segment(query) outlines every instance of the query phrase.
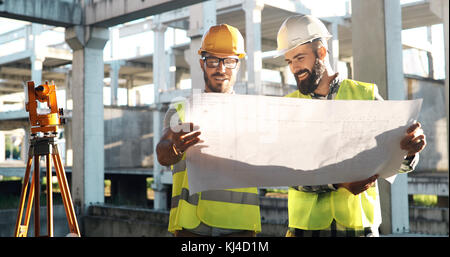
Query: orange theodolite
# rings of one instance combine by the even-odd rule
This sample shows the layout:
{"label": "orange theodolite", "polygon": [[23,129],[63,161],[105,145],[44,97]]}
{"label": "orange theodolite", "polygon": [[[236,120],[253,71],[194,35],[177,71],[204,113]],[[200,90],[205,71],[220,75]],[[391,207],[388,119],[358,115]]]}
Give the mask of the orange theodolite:
{"label": "orange theodolite", "polygon": [[[59,154],[56,139],[58,125],[64,124],[64,119],[60,118],[63,113],[63,109],[57,109],[56,88],[53,83],[49,85],[48,80],[46,83],[35,88],[34,82],[29,81],[25,90],[27,97],[26,110],[29,114],[31,130],[30,144],[26,166],[26,170],[22,187],[15,228],[14,237],[26,237],[28,232],[28,227],[31,214],[31,210],[34,201],[34,232],[35,236],[40,236],[40,175],[39,161],[41,156],[45,156],[47,184],[46,191],[47,199],[47,236],[53,237],[53,199],[51,158],[55,167],[55,171],[61,191],[61,195],[67,217],[70,233],[80,237],[80,233],[64,169],[61,158]],[[44,114],[38,114],[38,106],[37,101],[47,104],[50,109],[50,113]],[[22,224],[23,214],[27,191],[29,191],[24,221]],[[31,173],[31,167],[34,159],[34,170],[30,185],[29,181]],[[29,183],[31,188],[28,189]]]}
{"label": "orange theodolite", "polygon": [[[32,81],[27,82],[27,87],[28,101],[26,104],[26,111],[29,112],[29,116],[31,127],[31,133],[44,132],[44,133],[53,132],[57,132],[57,125],[64,124],[64,120],[58,116],[63,115],[63,108],[58,109],[57,104],[56,92],[56,88],[54,84],[48,84],[48,80],[46,83],[35,88],[34,82]],[[37,109],[38,105],[37,101],[42,102],[42,103],[47,102],[47,106],[51,109],[49,114],[38,114]]]}

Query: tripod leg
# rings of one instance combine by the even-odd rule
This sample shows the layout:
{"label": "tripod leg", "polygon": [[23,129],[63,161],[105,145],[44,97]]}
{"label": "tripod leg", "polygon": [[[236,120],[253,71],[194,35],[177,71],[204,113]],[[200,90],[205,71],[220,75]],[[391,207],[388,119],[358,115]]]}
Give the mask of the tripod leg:
{"label": "tripod leg", "polygon": [[53,207],[52,186],[52,176],[51,165],[50,154],[46,154],[46,162],[47,174],[46,172],[47,178],[47,228],[47,232],[49,237],[53,237]]}
{"label": "tripod leg", "polygon": [[[21,224],[22,220],[23,211],[25,202],[25,199],[29,182],[30,175],[32,162],[32,155],[29,155],[28,157],[25,175],[24,176],[24,181],[22,187],[20,199],[17,216],[15,228],[14,237],[17,237],[24,234],[22,233],[25,232],[25,237],[26,235],[27,227],[23,228]],[[31,201],[30,197],[28,201]]]}
{"label": "tripod leg", "polygon": [[72,222],[71,218],[69,214],[68,208],[66,203],[67,201],[65,189],[63,185],[61,175],[59,171],[59,167],[57,163],[56,158],[54,154],[52,154],[53,160],[53,161],[55,168],[59,186],[61,191],[61,196],[62,198],[67,219],[68,219],[69,227],[70,229],[70,224],[72,224]]}
{"label": "tripod leg", "polygon": [[80,237],[80,233],[73,205],[71,198],[70,192],[65,174],[61,159],[60,158],[58,150],[56,144],[53,147],[53,154],[52,152],[55,167],[60,187],[66,213],[68,219],[70,232],[76,234]]}
{"label": "tripod leg", "polygon": [[34,200],[34,192],[35,174],[37,173],[33,173],[32,179],[29,192],[28,201],[27,205],[25,218],[23,227],[24,226],[26,229],[23,235],[18,235],[21,237],[23,237],[27,235],[27,232],[31,215],[31,212]]}
{"label": "tripod leg", "polygon": [[39,159],[40,161],[39,155],[35,155],[34,162],[34,176],[35,180],[34,187],[35,202],[34,213],[35,236],[36,237],[38,237],[40,233],[40,176]]}
{"label": "tripod leg", "polygon": [[53,156],[55,164],[55,167],[57,171],[59,183],[61,188],[61,192],[65,209],[67,218],[68,219],[69,227],[71,233],[74,233],[80,236],[78,225],[75,214],[73,204],[71,200],[70,192],[62,165],[58,154],[53,155]]}

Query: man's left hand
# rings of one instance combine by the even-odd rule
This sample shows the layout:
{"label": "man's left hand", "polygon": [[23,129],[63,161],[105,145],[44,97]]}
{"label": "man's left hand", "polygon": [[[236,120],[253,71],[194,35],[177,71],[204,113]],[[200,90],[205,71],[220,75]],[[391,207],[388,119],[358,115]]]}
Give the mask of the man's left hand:
{"label": "man's left hand", "polygon": [[375,182],[379,176],[380,175],[376,174],[366,179],[359,181],[352,182],[346,183],[341,183],[337,185],[338,189],[339,187],[343,187],[345,188],[350,192],[355,195],[357,195],[367,190],[371,187],[374,186]]}
{"label": "man's left hand", "polygon": [[426,138],[424,133],[419,122],[416,122],[407,129],[406,134],[402,140],[401,139],[400,145],[401,149],[406,150],[407,152],[407,156],[413,156],[417,153],[418,153],[424,149],[426,145]]}

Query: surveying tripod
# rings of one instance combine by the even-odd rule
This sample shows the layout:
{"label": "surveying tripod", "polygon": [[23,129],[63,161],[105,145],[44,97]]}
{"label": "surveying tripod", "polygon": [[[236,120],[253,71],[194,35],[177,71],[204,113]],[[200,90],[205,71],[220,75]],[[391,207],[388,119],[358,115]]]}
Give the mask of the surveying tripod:
{"label": "surveying tripod", "polygon": [[[19,207],[14,237],[23,237],[27,236],[28,228],[33,201],[35,202],[34,211],[34,232],[36,237],[40,235],[40,175],[39,177],[40,166],[39,161],[41,156],[45,156],[46,163],[47,193],[47,232],[49,237],[53,237],[53,212],[52,179],[51,158],[54,165],[59,186],[61,190],[61,194],[69,226],[70,232],[75,234],[80,235],[67,181],[62,163],[55,140],[56,132],[50,136],[47,135],[43,137],[35,136],[30,140],[30,144],[28,158],[20,200]],[[24,224],[21,224],[25,202],[26,193],[29,183],[33,158],[34,160],[34,170],[30,187],[25,215]]]}
{"label": "surveying tripod", "polygon": [[[34,83],[30,81],[25,92],[28,97],[28,103],[26,103],[26,109],[29,113],[31,126],[31,136],[25,175],[22,187],[15,228],[14,237],[26,237],[28,232],[28,227],[31,214],[31,210],[34,201],[34,233],[36,237],[40,236],[40,157],[45,156],[47,185],[46,187],[47,213],[47,236],[53,237],[53,196],[51,160],[52,159],[61,193],[61,195],[69,227],[70,233],[80,236],[80,233],[64,169],[58,149],[56,140],[57,132],[57,125],[62,124],[64,120],[58,117],[63,113],[62,109],[57,109],[55,85],[45,84],[35,88]],[[37,114],[37,101],[46,102],[50,108],[50,114]],[[29,186],[28,198],[24,220],[22,224],[24,207],[28,188]],[[31,167],[34,161],[34,170],[30,185]]]}

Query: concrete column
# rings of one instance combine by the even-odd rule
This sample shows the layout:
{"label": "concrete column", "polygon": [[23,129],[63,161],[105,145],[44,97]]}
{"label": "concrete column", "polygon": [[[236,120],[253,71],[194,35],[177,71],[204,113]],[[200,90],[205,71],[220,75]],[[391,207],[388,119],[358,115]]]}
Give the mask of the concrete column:
{"label": "concrete column", "polygon": [[36,54],[33,54],[30,59],[31,65],[31,80],[34,81],[36,86],[41,84],[42,80],[42,75],[43,63],[45,58],[37,56]]}
{"label": "concrete column", "polygon": [[[72,135],[72,119],[66,119],[66,123],[64,127],[65,147],[65,157],[64,164],[67,166],[72,166],[73,164],[73,158]],[[66,106],[65,113],[68,113],[68,110],[73,110],[73,106],[72,85],[72,71],[70,70],[66,72],[65,82],[66,96]]]}
{"label": "concrete column", "polygon": [[27,30],[26,48],[32,50],[32,54],[30,58],[31,68],[31,80],[35,82],[35,85],[40,85],[42,81],[42,75],[43,63],[46,57],[41,54],[43,51],[43,46],[39,40],[39,35],[42,30],[42,25],[38,24],[32,23]]}
{"label": "concrete column", "polygon": [[141,95],[140,91],[136,91],[136,106],[140,106],[142,105],[141,100]]}
{"label": "concrete column", "polygon": [[330,64],[333,70],[336,72],[338,71],[339,53],[339,42],[338,25],[336,22],[332,22],[327,26],[330,33],[331,33],[333,37],[328,41],[328,47],[330,54]]}
{"label": "concrete column", "polygon": [[6,151],[5,146],[6,144],[5,139],[5,135],[3,131],[0,131],[0,162],[4,162],[6,158],[5,157]]}
{"label": "concrete column", "polygon": [[243,4],[245,15],[246,50],[247,56],[247,94],[263,94],[262,87],[261,73],[262,71],[262,58],[261,35],[261,14],[264,7],[264,1],[260,0],[245,0]]}
{"label": "concrete column", "polygon": [[66,28],[65,39],[73,51],[72,75],[73,79],[72,85],[73,105],[72,123],[73,153],[72,184],[72,195],[75,206],[81,208],[82,215],[86,213],[87,207],[93,203],[104,203],[104,120],[103,93],[104,64],[103,63],[103,48],[109,37],[108,29],[85,26],[76,26],[74,27]]}
{"label": "concrete column", "polygon": [[73,123],[72,119],[67,119],[64,127],[65,147],[65,160],[64,162],[66,166],[73,166],[73,142],[72,138],[73,132]]}
{"label": "concrete column", "polygon": [[166,57],[165,52],[165,33],[167,26],[158,21],[159,16],[157,15],[154,20],[152,27],[154,34],[153,72],[154,96],[155,101],[154,103],[155,109],[153,112],[153,173],[154,181],[153,186],[154,194],[154,209],[159,210],[163,210],[167,209],[167,189],[162,183],[161,179],[163,168],[158,162],[156,152],[156,146],[161,136],[162,126],[162,121],[164,113],[160,110],[161,105],[159,99],[160,90],[167,90],[165,77],[167,72],[165,62]]}
{"label": "concrete column", "polygon": [[[25,163],[26,163],[28,155],[29,139],[29,130],[26,128],[22,130],[24,131],[24,132],[21,144],[21,148],[20,159]],[[0,158],[1,160],[1,155]]]}
{"label": "concrete column", "polygon": [[131,106],[132,100],[132,93],[134,93],[133,86],[133,77],[131,74],[126,81],[127,93],[127,106]]}
{"label": "concrete column", "polygon": [[11,143],[9,145],[9,157],[6,158],[10,158],[8,159],[13,160],[13,148],[14,150],[13,146],[14,148],[13,141],[13,137],[12,139],[13,134],[11,133],[9,133],[9,140]]}
{"label": "concrete column", "polygon": [[[24,127],[24,135],[23,139],[22,146],[24,149],[23,153],[21,153],[21,157],[25,164],[26,161],[28,157],[28,153],[30,144],[30,139],[31,127],[29,123],[27,121],[27,123]],[[23,155],[23,159],[22,157]]]}
{"label": "concrete column", "polygon": [[119,30],[116,26],[115,28],[111,28],[109,32],[110,34],[110,56],[112,60],[111,64],[110,65],[110,79],[111,101],[111,106],[117,106],[118,102],[118,90],[119,84],[118,84],[120,64],[118,62],[118,53],[120,49],[119,42],[120,38],[119,37]]}
{"label": "concrete column", "polygon": [[[428,67],[428,78],[434,79],[434,68],[432,51],[427,51]],[[427,26],[427,40],[430,45],[432,45],[433,44],[432,39],[432,31],[431,26]]]}
{"label": "concrete column", "polygon": [[110,79],[111,99],[111,106],[117,106],[118,104],[118,98],[119,78],[119,72],[122,62],[118,60],[112,60],[110,66]]}
{"label": "concrete column", "polygon": [[177,70],[174,75],[175,75],[174,82],[175,89],[180,89],[180,86],[181,80],[184,74],[184,70],[177,69]]}
{"label": "concrete column", "polygon": [[[444,29],[443,28],[444,33],[445,63],[445,96],[447,120],[447,134],[450,130],[449,129],[449,0],[430,0],[430,8],[435,14],[441,18],[443,23]],[[449,150],[450,153],[450,147]],[[449,156],[446,157],[449,158]]]}
{"label": "concrete column", "polygon": [[66,108],[67,110],[71,110],[73,109],[73,105],[72,86],[72,71],[70,70],[69,69],[66,73],[65,79],[66,97]]}
{"label": "concrete column", "polygon": [[[377,84],[381,95],[386,99],[393,100],[404,100],[406,96],[402,66],[401,23],[401,8],[399,0],[367,0],[363,1],[352,1],[352,38],[354,79]],[[409,225],[407,183],[407,174],[399,174],[392,185],[383,180],[379,180],[379,187],[383,222],[380,227],[381,233],[385,234],[398,233],[405,233],[409,231]]]}
{"label": "concrete column", "polygon": [[347,77],[348,79],[352,79],[353,77],[353,68],[352,64],[353,62],[352,60],[348,62],[346,62],[347,72]]}
{"label": "concrete column", "polygon": [[166,90],[167,88],[166,81],[165,77],[167,72],[166,67],[165,40],[165,31],[167,30],[167,26],[163,24],[158,22],[158,14],[152,23],[152,29],[154,33],[154,41],[153,64],[153,84],[155,85],[154,89],[155,95],[155,103],[159,103],[159,94],[160,90]]}
{"label": "concrete column", "polygon": [[189,8],[190,15],[189,20],[189,29],[187,34],[191,39],[189,52],[185,52],[185,58],[190,66],[190,70],[192,85],[192,90],[199,90],[203,91],[205,86],[204,81],[203,73],[200,67],[199,62],[200,56],[198,55],[198,51],[201,46],[201,40],[203,35],[211,26],[216,25],[216,0],[212,0],[210,1],[206,1],[198,4],[192,5]]}
{"label": "concrete column", "polygon": [[287,66],[280,68],[280,75],[281,79],[282,93],[283,96],[288,94],[289,92],[288,76],[290,72],[290,71]]}
{"label": "concrete column", "polygon": [[245,58],[241,59],[240,60],[240,68],[238,73],[237,76],[236,84],[239,83],[245,83],[246,85],[247,79],[247,69],[246,71],[247,64],[246,64],[247,62]]}
{"label": "concrete column", "polygon": [[119,35],[120,31],[118,27],[115,27],[110,29],[110,57],[112,60],[116,60],[119,59],[118,52],[119,54],[120,48],[120,39]]}
{"label": "concrete column", "polygon": [[[449,19],[449,2],[444,0],[441,0],[441,1],[443,8],[441,9],[443,12],[444,34],[445,56],[445,65],[446,69],[445,74],[446,74],[445,79],[445,100],[446,104],[447,122],[447,133],[450,133],[449,124],[449,71]],[[450,147],[449,149],[448,153],[449,151],[450,153]],[[446,157],[449,158],[449,156]]]}
{"label": "concrete column", "polygon": [[176,63],[175,52],[177,51],[172,48],[170,48],[167,53],[166,56],[166,61],[167,59],[166,66],[167,66],[166,71],[167,75],[166,77],[166,81],[167,89],[175,89],[176,87]]}

